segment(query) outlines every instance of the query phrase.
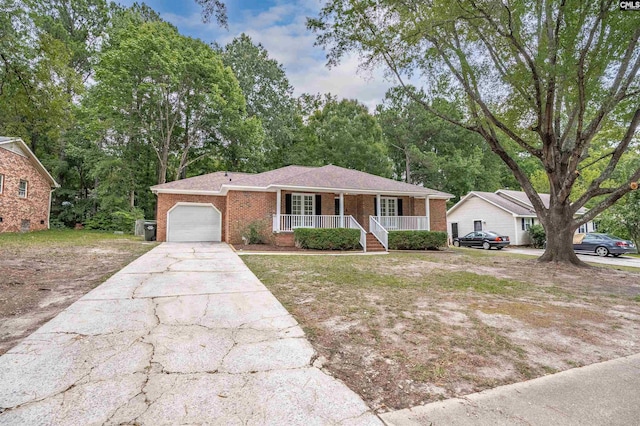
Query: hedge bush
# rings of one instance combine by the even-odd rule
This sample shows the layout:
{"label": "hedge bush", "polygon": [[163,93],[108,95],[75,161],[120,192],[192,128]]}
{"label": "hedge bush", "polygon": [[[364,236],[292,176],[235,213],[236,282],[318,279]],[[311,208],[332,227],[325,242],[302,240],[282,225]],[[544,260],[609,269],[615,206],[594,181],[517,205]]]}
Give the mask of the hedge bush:
{"label": "hedge bush", "polygon": [[326,250],[348,250],[360,248],[360,231],[356,229],[341,228],[331,229],[301,228],[294,229],[294,237],[296,246],[307,249]]}
{"label": "hedge bush", "polygon": [[437,249],[446,246],[447,242],[447,232],[431,231],[389,231],[388,240],[389,249],[394,250],[418,250]]}
{"label": "hedge bush", "polygon": [[89,219],[84,222],[85,228],[94,230],[113,231],[121,231],[128,234],[134,234],[135,223],[136,219],[142,219],[143,215],[142,211],[138,209],[131,210],[133,211],[118,210],[111,212],[99,212]]}
{"label": "hedge bush", "polygon": [[536,248],[543,248],[544,244],[546,240],[546,234],[543,226],[539,224],[535,224],[530,226],[528,233],[532,241],[533,246]]}

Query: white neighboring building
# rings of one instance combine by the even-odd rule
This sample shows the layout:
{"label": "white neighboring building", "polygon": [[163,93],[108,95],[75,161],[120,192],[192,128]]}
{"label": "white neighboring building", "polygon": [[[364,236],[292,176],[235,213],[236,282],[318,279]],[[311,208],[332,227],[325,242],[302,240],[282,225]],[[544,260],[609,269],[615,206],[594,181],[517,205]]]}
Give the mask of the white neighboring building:
{"label": "white neighboring building", "polygon": [[[527,231],[531,225],[540,223],[530,201],[524,192],[509,190],[499,190],[494,193],[486,192],[472,191],[465,196],[447,212],[447,226],[449,237],[453,238],[465,235],[473,231],[483,230],[488,231],[494,231],[502,235],[508,235],[512,245],[524,245],[532,244]],[[577,233],[595,232],[594,223],[591,221],[577,229]],[[539,194],[545,206],[549,205],[550,194]],[[587,210],[583,208],[578,211],[578,214],[584,214]]]}

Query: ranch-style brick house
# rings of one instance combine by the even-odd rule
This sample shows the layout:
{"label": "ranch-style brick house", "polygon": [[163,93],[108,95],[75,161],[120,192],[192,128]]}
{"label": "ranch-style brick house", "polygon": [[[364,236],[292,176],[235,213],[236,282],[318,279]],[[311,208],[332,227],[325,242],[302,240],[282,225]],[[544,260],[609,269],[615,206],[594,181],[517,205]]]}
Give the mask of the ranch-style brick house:
{"label": "ranch-style brick house", "polygon": [[157,195],[157,241],[221,241],[240,245],[249,227],[259,228],[270,243],[281,246],[294,246],[293,230],[298,227],[325,228],[359,228],[364,249],[387,249],[386,237],[389,230],[429,230],[446,231],[446,202],[452,195],[424,187],[401,182],[328,164],[322,167],[289,166],[257,174],[234,173],[222,171],[158,185],[151,187],[152,192]]}
{"label": "ranch-style brick house", "polygon": [[[447,217],[449,235],[451,239],[476,231],[495,231],[502,235],[509,235],[511,245],[527,245],[532,243],[527,230],[532,225],[540,223],[532,203],[524,192],[502,189],[494,193],[488,192],[473,191],[464,196],[460,201],[448,210]],[[590,220],[587,224],[581,226],[576,232],[583,233],[595,231],[595,224]],[[545,205],[549,206],[550,194],[538,194]],[[582,208],[576,214],[580,215],[586,213],[588,209]]]}
{"label": "ranch-style brick house", "polygon": [[0,137],[0,232],[23,232],[48,229],[49,223],[52,191],[59,186],[25,143],[20,138]]}

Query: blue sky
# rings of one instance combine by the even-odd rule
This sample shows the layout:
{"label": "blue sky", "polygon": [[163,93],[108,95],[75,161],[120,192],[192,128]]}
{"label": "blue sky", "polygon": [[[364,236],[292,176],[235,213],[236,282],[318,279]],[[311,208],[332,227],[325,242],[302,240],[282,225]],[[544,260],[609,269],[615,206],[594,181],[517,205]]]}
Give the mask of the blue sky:
{"label": "blue sky", "polygon": [[[207,24],[202,23],[199,7],[194,0],[147,0],[146,3],[160,14],[163,19],[177,26],[182,34],[202,39],[206,42],[217,42],[224,45],[243,32],[249,35],[255,43],[261,43],[267,50],[270,56],[282,64],[295,91],[295,96],[305,93],[331,93],[340,97],[357,99],[371,109],[382,100],[384,93],[393,84],[384,79],[382,70],[372,72],[358,70],[358,60],[355,55],[344,58],[339,66],[329,69],[325,66],[326,60],[324,51],[319,47],[314,47],[315,35],[306,29],[306,17],[316,16],[322,4],[321,0],[234,0],[226,0],[229,20],[229,30],[221,28],[214,22]],[[133,4],[132,0],[119,0],[120,4],[127,5]]]}

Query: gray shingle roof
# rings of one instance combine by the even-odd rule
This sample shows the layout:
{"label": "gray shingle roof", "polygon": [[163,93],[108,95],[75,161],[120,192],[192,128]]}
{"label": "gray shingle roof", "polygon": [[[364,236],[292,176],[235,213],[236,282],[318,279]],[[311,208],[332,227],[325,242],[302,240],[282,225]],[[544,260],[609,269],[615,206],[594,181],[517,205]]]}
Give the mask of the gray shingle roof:
{"label": "gray shingle roof", "polygon": [[[480,197],[485,199],[506,210],[517,215],[523,215],[525,216],[536,215],[535,211],[532,207],[530,208],[525,207],[502,196],[496,193],[490,192],[485,192],[473,191],[473,193]],[[528,198],[527,201],[528,204]]]}
{"label": "gray shingle roof", "polygon": [[418,195],[431,195],[450,198],[452,195],[425,187],[404,183],[362,172],[331,165],[320,167],[290,166],[257,174],[232,173],[218,172],[159,185],[153,186],[151,190],[220,191],[223,185],[232,190],[234,186],[253,187],[263,189],[271,187],[293,187],[315,189],[334,189],[358,191],[375,191],[388,194],[399,193],[412,193]]}
{"label": "gray shingle roof", "polygon": [[[521,216],[535,216],[537,215],[533,206],[525,192],[521,191],[507,190],[499,190],[494,193],[488,192],[473,191],[472,193],[485,199],[514,214]],[[545,207],[548,208],[550,201],[550,194],[538,193]],[[580,208],[577,213],[579,216],[585,213],[589,210],[585,208]]]}

